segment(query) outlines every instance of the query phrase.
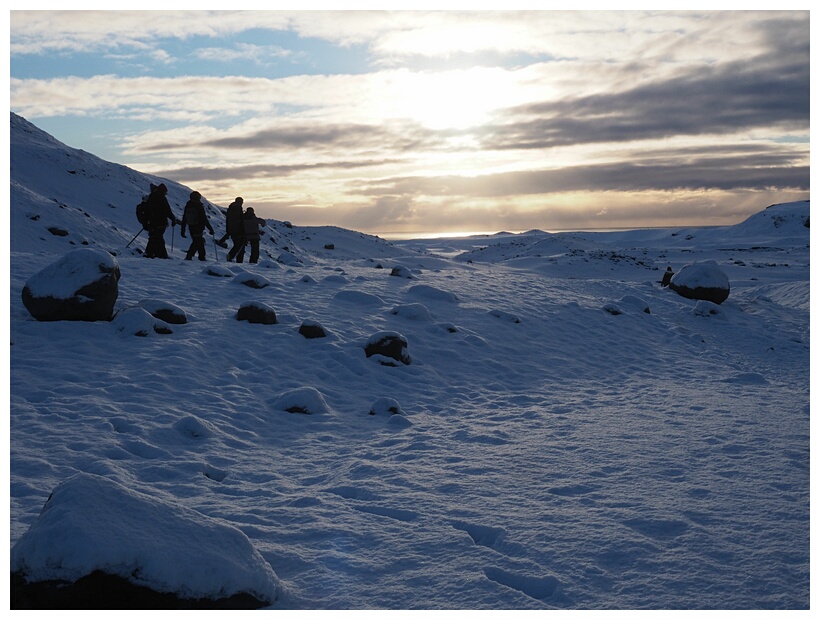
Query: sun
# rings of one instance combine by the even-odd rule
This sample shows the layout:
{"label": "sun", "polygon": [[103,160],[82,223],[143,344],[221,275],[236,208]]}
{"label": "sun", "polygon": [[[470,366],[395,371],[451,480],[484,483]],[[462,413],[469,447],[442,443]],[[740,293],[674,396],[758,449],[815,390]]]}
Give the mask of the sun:
{"label": "sun", "polygon": [[452,70],[440,72],[400,72],[393,84],[393,103],[391,113],[397,117],[414,120],[431,130],[463,129],[480,125],[488,121],[491,111],[517,103],[518,90],[508,72],[495,68],[476,67],[469,69]]}

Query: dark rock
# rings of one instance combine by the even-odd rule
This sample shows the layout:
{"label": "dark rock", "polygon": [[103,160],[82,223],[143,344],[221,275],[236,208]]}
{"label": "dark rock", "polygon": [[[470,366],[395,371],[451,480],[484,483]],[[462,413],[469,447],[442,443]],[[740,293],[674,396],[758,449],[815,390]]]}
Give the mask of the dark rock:
{"label": "dark rock", "polygon": [[326,244],[324,245],[324,249],[329,250],[333,250],[335,249],[335,245],[331,243],[332,244]]}
{"label": "dark rock", "polygon": [[153,316],[153,317],[170,324],[186,324],[188,321],[185,311],[171,303],[152,300],[143,300],[138,304]]}
{"label": "dark rock", "polygon": [[23,288],[22,299],[25,306],[35,319],[42,321],[74,320],[87,321],[110,321],[118,295],[119,265],[109,253],[99,250],[84,248],[73,251],[31,277]]}
{"label": "dark rock", "polygon": [[728,277],[720,269],[714,260],[706,260],[693,263],[685,266],[671,278],[669,288],[684,297],[689,299],[709,301],[716,304],[721,304],[727,299],[730,293],[730,287]]}
{"label": "dark rock", "polygon": [[303,321],[298,331],[302,335],[306,338],[310,339],[317,338],[323,338],[328,335],[322,325],[313,321]]}
{"label": "dark rock", "polygon": [[405,337],[396,332],[380,332],[370,337],[365,346],[365,352],[367,357],[380,356],[385,360],[378,360],[384,365],[395,365],[388,360],[394,360],[403,364],[408,365],[412,362],[407,350],[408,343]]}
{"label": "dark rock", "polygon": [[268,325],[277,324],[277,318],[274,310],[265,304],[258,302],[249,302],[241,306],[237,312],[236,319],[240,321],[247,321],[251,323]]}
{"label": "dark rock", "polygon": [[147,587],[136,585],[121,577],[97,570],[72,583],[63,581],[44,581],[28,583],[20,572],[11,573],[10,609],[93,609],[97,610],[130,609],[257,609],[270,605],[246,593],[241,593],[228,597],[217,599],[204,598],[192,599],[180,598],[177,594],[159,592]]}
{"label": "dark rock", "polygon": [[68,236],[69,232],[63,229],[58,227],[52,226],[47,229],[52,235],[59,236]]}

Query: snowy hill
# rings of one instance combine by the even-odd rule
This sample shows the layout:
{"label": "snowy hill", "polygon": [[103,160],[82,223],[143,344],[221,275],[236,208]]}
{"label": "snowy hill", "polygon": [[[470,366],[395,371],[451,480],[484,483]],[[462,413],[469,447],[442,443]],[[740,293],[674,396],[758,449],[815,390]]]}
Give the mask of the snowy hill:
{"label": "snowy hill", "polygon": [[[49,588],[61,596],[102,573],[203,607],[218,600],[281,609],[808,609],[810,602],[809,202],[774,205],[731,227],[594,233],[526,233],[389,243],[354,231],[268,222],[259,265],[225,263],[209,244],[207,262],[181,260],[188,241],[176,238],[172,260],[145,260],[143,238],[125,248],[138,229],[133,208],[153,178],[63,145],[12,113],[10,231],[10,555],[15,606],[36,606]],[[113,321],[36,321],[23,304],[21,291],[33,276],[80,247],[107,251],[121,271]],[[711,259],[728,277],[731,293],[721,305],[682,297],[660,283],[663,270]],[[140,590],[128,597],[92,586],[87,605],[163,607]],[[177,216],[190,189],[164,179]],[[386,340],[406,344],[399,360],[368,348]],[[275,313],[276,322],[237,320],[248,307]],[[206,205],[218,235],[225,229],[221,205]],[[160,310],[172,310],[185,321],[156,318]]]}
{"label": "snowy hill", "polygon": [[[135,208],[152,184],[165,183],[169,190],[168,199],[176,216],[181,219],[183,208],[193,190],[171,180],[143,174],[126,167],[105,161],[91,154],[64,145],[16,114],[11,113],[10,157],[11,163],[11,205],[12,251],[42,251],[50,253],[64,252],[79,246],[99,247],[118,255],[140,255],[148,235],[144,234],[127,249],[127,245],[141,228],[135,217]],[[270,220],[264,230],[260,256],[275,260],[284,252],[290,252],[301,260],[310,261],[312,256],[340,255],[344,258],[391,257],[400,251],[379,238],[334,227],[294,227],[288,223]],[[225,231],[224,207],[212,204],[205,196],[203,200],[207,214],[219,238]],[[176,229],[175,248],[186,250],[191,240],[181,239]],[[172,242],[172,230],[165,235],[169,249]],[[213,244],[209,241],[207,251],[213,255]],[[324,248],[334,244],[334,253]],[[317,235],[321,236],[321,243],[313,239]],[[218,249],[224,261],[225,251]]]}

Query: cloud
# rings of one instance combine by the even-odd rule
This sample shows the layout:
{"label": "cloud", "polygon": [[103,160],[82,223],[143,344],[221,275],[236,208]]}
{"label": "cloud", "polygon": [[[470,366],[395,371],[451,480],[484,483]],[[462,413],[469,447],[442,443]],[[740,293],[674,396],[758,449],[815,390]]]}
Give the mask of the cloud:
{"label": "cloud", "polygon": [[746,154],[717,154],[711,149],[700,151],[682,151],[677,158],[670,153],[661,156],[626,159],[614,163],[568,166],[552,169],[515,171],[467,177],[461,176],[405,177],[375,181],[359,193],[366,195],[460,196],[490,198],[600,191],[635,192],[687,190],[691,191],[748,189],[763,190],[773,189],[809,191],[810,167],[795,162],[796,154],[771,148],[768,152],[761,150]]}
{"label": "cloud", "polygon": [[278,59],[294,57],[295,52],[276,45],[257,45],[238,42],[234,48],[224,47],[206,47],[194,49],[193,55],[197,58],[211,62],[231,62],[239,60],[245,60],[263,64]]}
{"label": "cloud", "polygon": [[672,136],[714,134],[734,134],[759,128],[784,131],[797,130],[808,134],[810,109],[808,47],[802,62],[787,61],[775,65],[762,58],[723,66],[699,68],[679,77],[618,92],[529,104],[501,111],[498,115],[502,120],[485,128],[482,143],[486,149],[537,149],[586,143],[625,142],[664,139]]}
{"label": "cloud", "polygon": [[350,170],[377,167],[398,163],[398,160],[369,160],[367,161],[335,161],[303,164],[283,165],[268,164],[215,167],[207,167],[197,166],[155,170],[154,174],[168,178],[182,179],[187,183],[202,181],[216,182],[223,181],[237,182],[249,179],[275,179],[295,174],[321,170]]}
{"label": "cloud", "polygon": [[378,196],[368,203],[345,202],[322,208],[304,208],[298,204],[254,202],[257,212],[267,213],[269,217],[289,220],[298,225],[336,225],[375,234],[430,232],[434,231],[463,232],[524,231],[537,228],[550,231],[567,230],[594,230],[612,228],[640,228],[654,226],[672,227],[735,224],[772,203],[807,199],[806,194],[798,192],[769,192],[749,191],[733,192],[711,191],[687,195],[659,192],[638,193],[586,192],[547,197],[524,203],[509,202],[502,208],[491,204],[449,197],[445,202],[407,196]]}
{"label": "cloud", "polygon": [[[705,196],[727,214],[750,195],[809,191],[810,43],[808,11],[707,11],[703,12],[575,11],[321,11],[12,11],[11,20],[12,69],[23,55],[42,54],[58,69],[93,54],[107,75],[22,78],[11,72],[11,109],[29,118],[47,117],[71,130],[75,119],[104,120],[107,141],[121,122],[117,146],[126,164],[191,183],[215,196],[240,185],[243,195],[295,220],[292,208],[315,205],[309,215],[367,231],[376,226],[422,226],[423,217],[456,228],[537,228],[534,213],[557,226],[570,219],[634,221],[636,204],[662,218],[668,213],[651,202],[676,199],[703,218],[715,216],[698,201]],[[320,73],[294,75],[290,61],[309,53]],[[226,70],[224,62],[256,71],[256,77],[213,75]],[[141,66],[136,78],[114,75],[126,67]],[[190,74],[161,78],[183,65]],[[19,66],[47,66],[28,57]],[[93,143],[71,143],[94,152]],[[339,53],[328,65],[325,55]]]}

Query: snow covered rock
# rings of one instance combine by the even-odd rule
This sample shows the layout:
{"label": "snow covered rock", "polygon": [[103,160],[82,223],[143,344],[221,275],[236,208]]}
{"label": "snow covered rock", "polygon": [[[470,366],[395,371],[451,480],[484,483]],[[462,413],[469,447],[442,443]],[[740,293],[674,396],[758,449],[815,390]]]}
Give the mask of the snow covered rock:
{"label": "snow covered rock", "polygon": [[169,326],[164,322],[151,315],[148,311],[139,306],[126,309],[118,313],[111,323],[120,334],[144,337],[154,334],[169,334],[173,333]]}
{"label": "snow covered rock", "polygon": [[420,303],[413,303],[409,304],[403,304],[395,307],[391,310],[391,314],[412,320],[421,321],[431,321],[432,319],[431,315],[427,307]]}
{"label": "snow covered rock", "polygon": [[390,275],[392,276],[405,278],[409,279],[413,278],[412,272],[406,267],[402,265],[397,265],[392,268]]}
{"label": "snow covered rock", "polygon": [[309,320],[305,320],[300,324],[299,333],[306,338],[310,339],[317,338],[323,338],[327,336],[327,333],[322,325],[315,321]]}
{"label": "snow covered rock", "polygon": [[241,272],[234,277],[232,281],[233,283],[245,285],[251,288],[260,289],[267,287],[271,284],[266,278],[247,272]]}
{"label": "snow covered rock", "polygon": [[[108,584],[129,584],[137,588],[135,597],[149,597],[143,608],[171,608],[170,600],[175,598],[177,607],[215,607],[224,606],[264,607],[276,600],[279,584],[276,574],[243,532],[226,522],[203,514],[155,495],[149,496],[97,475],[80,473],[62,482],[53,490],[37,520],[11,549],[11,571],[17,578],[12,598],[21,606],[72,608],[93,605],[99,608],[122,608],[123,601],[111,595],[106,599],[106,591],[94,588],[87,582],[96,579]],[[51,594],[54,600],[34,599]],[[166,595],[155,601],[151,596]]]}
{"label": "snow covered rock", "polygon": [[237,312],[236,317],[237,321],[247,321],[251,323],[268,325],[277,324],[277,317],[274,309],[266,304],[256,301],[243,302]]}
{"label": "snow covered rock", "polygon": [[324,398],[320,392],[314,388],[310,387],[302,387],[289,390],[281,394],[273,400],[271,404],[274,409],[291,413],[314,414],[326,413],[330,410]]}
{"label": "snow covered rock", "polygon": [[716,304],[720,304],[728,298],[730,290],[728,277],[718,266],[714,260],[707,260],[693,263],[685,266],[671,278],[669,287],[678,294],[689,299],[703,300],[710,301]]}
{"label": "snow covered rock", "polygon": [[118,296],[118,282],[120,278],[120,268],[115,258],[105,251],[87,248],[72,251],[31,277],[23,288],[22,299],[27,310],[39,321],[79,320],[84,321],[111,321],[113,308]]}
{"label": "snow covered rock", "polygon": [[233,277],[234,273],[227,268],[219,265],[210,265],[201,271],[206,275],[221,277]]}
{"label": "snow covered rock", "polygon": [[406,338],[397,332],[389,331],[382,331],[371,336],[367,341],[365,345],[365,353],[368,358],[375,356],[382,365],[395,366],[394,360],[408,366],[411,362],[411,358],[407,352],[408,343]]}
{"label": "snow covered rock", "polygon": [[146,299],[139,302],[139,306],[149,312],[153,317],[170,324],[186,324],[188,321],[185,311],[172,303],[150,299]]}
{"label": "snow covered rock", "polygon": [[626,295],[620,299],[619,304],[620,306],[633,309],[638,312],[641,312],[645,314],[651,314],[650,308],[647,302],[642,298],[632,295]]}
{"label": "snow covered rock", "polygon": [[379,399],[370,407],[369,415],[389,415],[404,414],[398,402],[391,398],[384,397]]}

